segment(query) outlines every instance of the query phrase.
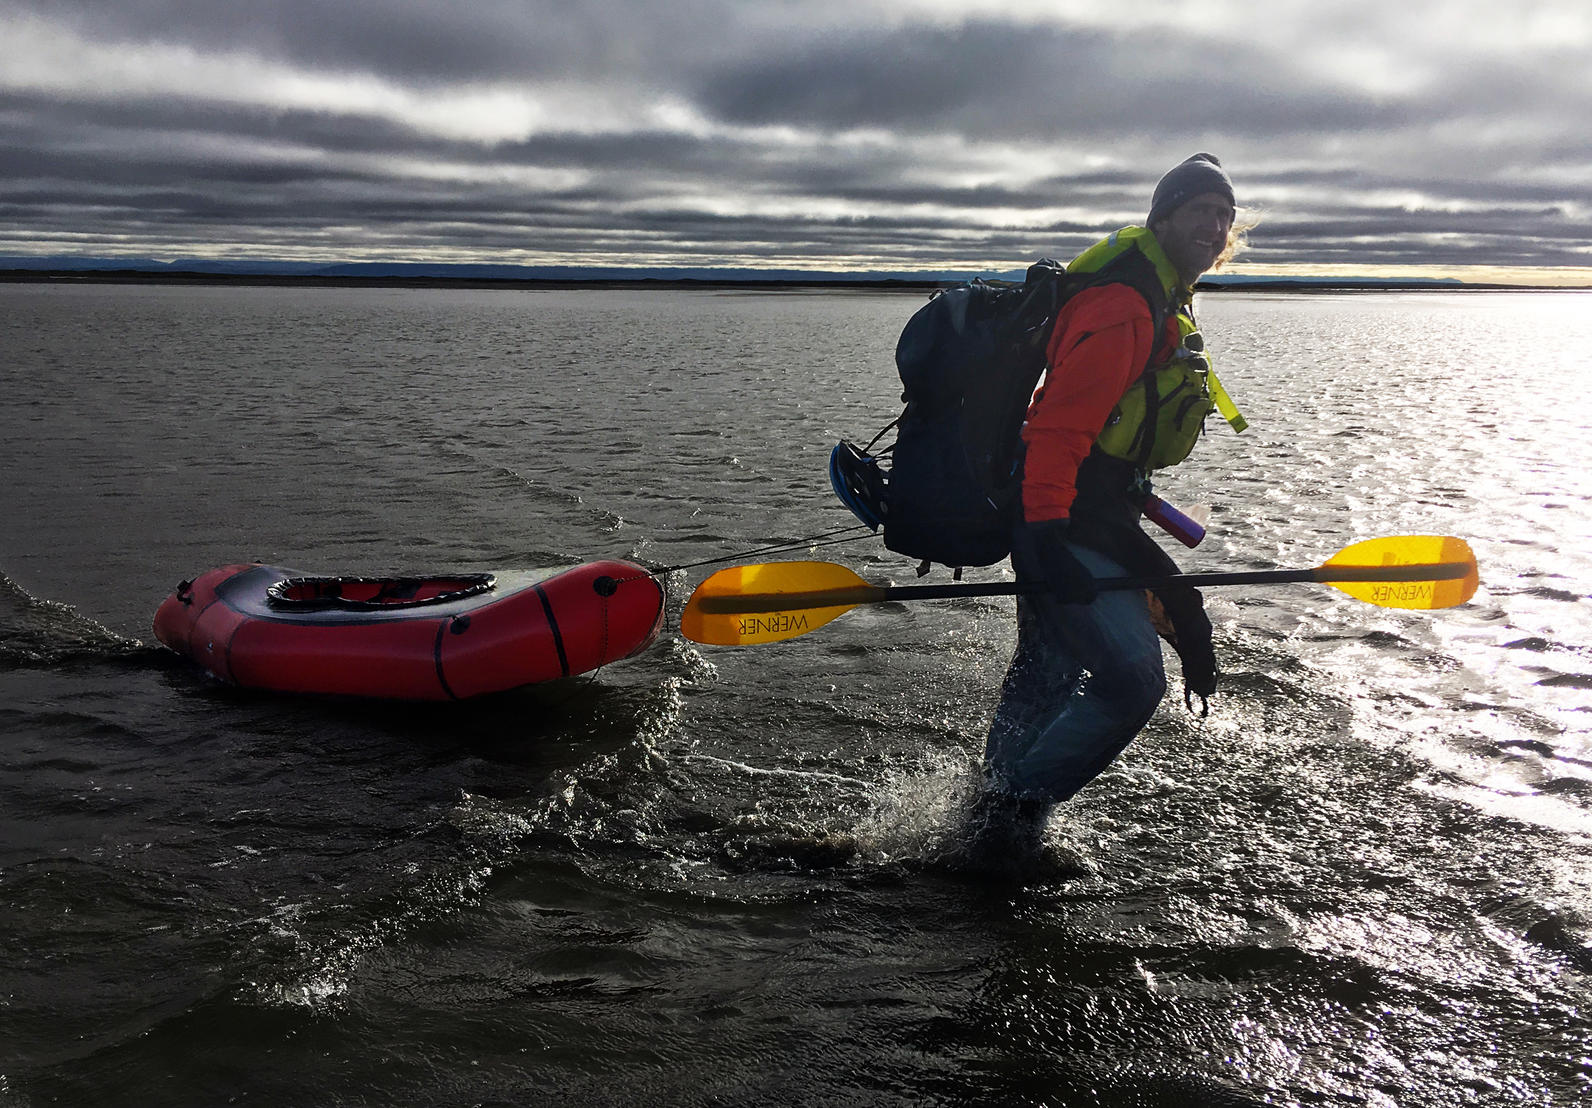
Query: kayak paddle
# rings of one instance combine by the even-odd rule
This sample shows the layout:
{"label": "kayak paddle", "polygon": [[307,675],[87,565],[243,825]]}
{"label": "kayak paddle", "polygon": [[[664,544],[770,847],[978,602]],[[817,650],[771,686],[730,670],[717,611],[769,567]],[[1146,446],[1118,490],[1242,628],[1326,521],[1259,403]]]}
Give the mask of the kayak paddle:
{"label": "kayak paddle", "polygon": [[[806,635],[859,605],[899,601],[1009,595],[1045,590],[1044,583],[1001,582],[933,585],[873,586],[846,567],[828,562],[794,561],[728,567],[711,575],[697,587],[682,613],[682,633],[688,640],[709,645],[748,645],[781,641]],[[1208,586],[1251,584],[1325,583],[1369,604],[1390,608],[1428,610],[1463,604],[1478,588],[1478,565],[1466,541],[1448,536],[1399,536],[1366,540],[1347,547],[1313,569],[1247,571],[1096,578],[1098,590],[1149,589],[1171,585]]]}

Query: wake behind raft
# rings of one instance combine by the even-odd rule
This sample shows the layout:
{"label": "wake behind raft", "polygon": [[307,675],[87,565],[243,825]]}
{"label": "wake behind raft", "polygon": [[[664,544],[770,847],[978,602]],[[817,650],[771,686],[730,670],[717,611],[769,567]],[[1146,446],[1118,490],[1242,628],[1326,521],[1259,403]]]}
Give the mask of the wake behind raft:
{"label": "wake behind raft", "polygon": [[583,564],[560,572],[519,571],[428,577],[318,577],[262,564],[223,566],[180,584],[158,609],[153,626],[158,639],[224,682],[250,689],[416,701],[459,700],[585,673],[645,650],[661,630],[664,605],[663,587],[644,568],[625,561],[609,560]]}

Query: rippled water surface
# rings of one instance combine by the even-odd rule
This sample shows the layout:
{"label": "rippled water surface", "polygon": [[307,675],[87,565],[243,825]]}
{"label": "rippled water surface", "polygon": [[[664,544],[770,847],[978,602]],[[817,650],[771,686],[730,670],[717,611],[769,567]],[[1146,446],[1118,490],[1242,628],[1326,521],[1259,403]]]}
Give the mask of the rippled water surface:
{"label": "rippled water surface", "polygon": [[[668,572],[672,617],[712,560],[849,526],[823,472],[834,440],[869,436],[898,405],[890,353],[916,294],[239,289],[0,285],[0,737],[0,1103],[537,1104],[1569,1105],[1592,1095],[1592,448],[1592,300],[1585,294],[1204,295],[1200,309],[1221,373],[1253,425],[1240,437],[1220,425],[1159,491],[1180,505],[1211,505],[1211,538],[1179,559],[1189,570],[1313,565],[1360,537],[1456,533],[1478,552],[1483,588],[1467,607],[1427,614],[1376,609],[1319,586],[1211,592],[1224,685],[1208,721],[1190,719],[1172,697],[1120,762],[1050,821],[1047,858],[1014,875],[969,867],[960,835],[976,757],[1013,639],[1010,601],[974,600],[865,608],[789,644],[733,650],[691,646],[670,629],[647,653],[595,676],[463,705],[406,708],[250,694],[218,686],[153,642],[149,619],[176,582],[215,565],[257,558],[323,572],[472,571],[624,556]],[[911,581],[913,568],[870,539],[818,550],[875,580]]]}

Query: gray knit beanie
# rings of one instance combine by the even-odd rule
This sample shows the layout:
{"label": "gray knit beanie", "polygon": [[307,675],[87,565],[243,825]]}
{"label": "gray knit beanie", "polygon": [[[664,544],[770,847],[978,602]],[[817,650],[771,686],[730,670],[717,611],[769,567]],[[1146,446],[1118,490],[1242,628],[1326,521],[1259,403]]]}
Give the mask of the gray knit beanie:
{"label": "gray knit beanie", "polygon": [[1209,192],[1220,193],[1236,206],[1232,184],[1215,155],[1203,152],[1192,156],[1163,175],[1154,192],[1151,207],[1146,223],[1151,225],[1171,214],[1179,206],[1196,196]]}

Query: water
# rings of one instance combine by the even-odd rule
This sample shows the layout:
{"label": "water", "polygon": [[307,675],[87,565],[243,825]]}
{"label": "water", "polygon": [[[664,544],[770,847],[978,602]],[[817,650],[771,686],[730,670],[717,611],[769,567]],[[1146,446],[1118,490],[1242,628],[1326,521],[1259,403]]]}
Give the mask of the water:
{"label": "water", "polygon": [[[1224,379],[1253,424],[1240,438],[1220,426],[1160,491],[1176,504],[1212,504],[1212,537],[1180,559],[1188,570],[1312,565],[1359,537],[1428,531],[1466,536],[1482,563],[1482,589],[1468,607],[1429,614],[1380,610],[1308,585],[1211,594],[1224,689],[1203,725],[1169,702],[1122,760],[1051,820],[1048,858],[1013,880],[967,871],[959,818],[1013,635],[1009,600],[866,608],[789,644],[733,650],[695,647],[669,632],[646,654],[589,678],[469,704],[416,709],[270,697],[218,687],[152,642],[151,614],[180,577],[253,557],[324,572],[477,571],[617,555],[674,567],[847,526],[823,473],[834,440],[867,436],[896,409],[889,353],[916,295],[0,286],[0,729],[8,753],[0,772],[0,1103],[542,1104],[1560,1105],[1592,1094],[1592,647],[1592,450],[1592,318],[1586,294],[1211,295],[1200,310]],[[911,568],[872,540],[818,551],[876,580],[911,580]],[[711,566],[669,574],[673,613]]]}

